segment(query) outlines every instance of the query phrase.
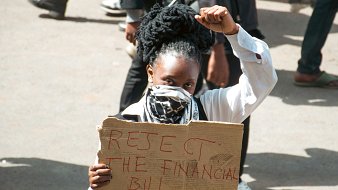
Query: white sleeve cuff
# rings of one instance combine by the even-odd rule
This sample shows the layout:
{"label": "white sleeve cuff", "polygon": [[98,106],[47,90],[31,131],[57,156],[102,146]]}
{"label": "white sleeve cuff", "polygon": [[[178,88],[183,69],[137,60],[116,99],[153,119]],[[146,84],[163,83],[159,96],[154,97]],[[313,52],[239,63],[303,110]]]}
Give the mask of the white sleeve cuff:
{"label": "white sleeve cuff", "polygon": [[244,30],[241,26],[237,24],[239,27],[239,31],[237,34],[231,35],[225,35],[229,41],[231,45],[235,55],[243,60],[252,62],[261,63],[262,63],[262,59],[258,58],[257,54],[261,55],[267,48],[268,50],[268,45],[264,42],[258,39],[253,37]]}
{"label": "white sleeve cuff", "polygon": [[127,14],[126,19],[126,23],[128,23],[137,22],[141,20],[141,16],[142,17],[144,12],[143,9],[126,9]]}

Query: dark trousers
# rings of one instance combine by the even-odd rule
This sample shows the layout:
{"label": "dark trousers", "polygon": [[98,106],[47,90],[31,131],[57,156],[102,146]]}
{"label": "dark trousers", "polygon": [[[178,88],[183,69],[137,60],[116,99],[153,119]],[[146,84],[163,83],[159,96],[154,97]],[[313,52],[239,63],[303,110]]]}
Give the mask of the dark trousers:
{"label": "dark trousers", "polygon": [[301,53],[301,57],[298,62],[298,66],[297,71],[301,73],[310,74],[316,74],[320,72],[320,67],[322,59],[321,49],[324,45],[334,20],[337,11],[338,5],[338,0],[317,0],[312,14],[307,27],[302,45]]}
{"label": "dark trousers", "polygon": [[241,26],[247,31],[254,30],[252,29],[257,29],[258,25],[258,18],[256,4],[256,0],[237,0],[238,4],[239,13],[240,21]]}
{"label": "dark trousers", "polygon": [[133,61],[127,75],[122,93],[120,99],[120,105],[119,112],[123,111],[125,109],[130,105],[139,101],[141,98],[146,87],[148,83],[146,68],[147,64],[143,62],[141,58],[137,55]]}

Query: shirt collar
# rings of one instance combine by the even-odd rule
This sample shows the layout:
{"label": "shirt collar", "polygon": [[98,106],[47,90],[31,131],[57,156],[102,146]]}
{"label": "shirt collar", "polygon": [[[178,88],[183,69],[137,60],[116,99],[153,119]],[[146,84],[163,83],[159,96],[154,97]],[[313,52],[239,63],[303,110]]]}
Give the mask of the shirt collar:
{"label": "shirt collar", "polygon": [[139,116],[143,115],[144,109],[144,107],[143,106],[146,100],[146,96],[143,96],[140,101],[129,106],[120,114],[123,115],[135,115]]}

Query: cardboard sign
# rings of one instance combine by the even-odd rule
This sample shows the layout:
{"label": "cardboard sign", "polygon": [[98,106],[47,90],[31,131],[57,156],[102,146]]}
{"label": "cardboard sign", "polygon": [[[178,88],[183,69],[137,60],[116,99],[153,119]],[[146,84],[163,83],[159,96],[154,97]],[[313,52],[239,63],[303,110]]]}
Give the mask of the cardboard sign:
{"label": "cardboard sign", "polygon": [[104,121],[102,126],[98,128],[101,144],[101,148],[98,153],[99,163],[104,163],[110,166],[112,170],[112,179],[109,185],[101,189],[110,190],[221,190],[237,190],[243,128],[242,124],[235,124],[215,122],[192,122],[187,125],[144,123],[138,123],[119,120],[110,116]]}

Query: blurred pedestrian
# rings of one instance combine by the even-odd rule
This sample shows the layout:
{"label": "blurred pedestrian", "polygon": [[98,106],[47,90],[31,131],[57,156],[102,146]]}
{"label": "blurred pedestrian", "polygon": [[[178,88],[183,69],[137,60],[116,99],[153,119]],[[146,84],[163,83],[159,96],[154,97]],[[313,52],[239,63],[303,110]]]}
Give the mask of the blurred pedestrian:
{"label": "blurred pedestrian", "polygon": [[103,0],[101,3],[101,7],[108,15],[113,16],[125,15],[126,13],[127,12],[123,9],[121,9],[121,6],[120,1],[122,0]]}
{"label": "blurred pedestrian", "polygon": [[29,0],[33,5],[39,8],[41,8],[49,11],[49,16],[52,18],[59,20],[64,19],[64,16],[65,14],[68,1],[69,0]]}
{"label": "blurred pedestrian", "polygon": [[256,0],[234,0],[237,1],[238,5],[237,4],[238,7],[240,22],[239,22],[241,25],[250,35],[259,39],[264,39],[265,37],[258,28],[258,16],[256,4]]}
{"label": "blurred pedestrian", "polygon": [[[44,9],[49,11],[49,16],[54,19],[61,20],[65,18],[65,14],[67,6],[68,0],[28,0],[30,3],[39,8]],[[103,0],[101,4],[101,6],[103,9],[111,14],[121,14],[124,12],[120,7],[120,0]]]}
{"label": "blurred pedestrian", "polygon": [[307,87],[314,87],[331,88],[338,89],[338,78],[325,72],[320,70],[320,66],[322,61],[322,55],[321,50],[324,45],[334,20],[337,11],[338,5],[338,0],[317,0],[315,5],[307,27],[302,45],[301,52],[301,57],[298,62],[298,65],[296,73],[294,77],[294,84],[298,86]]}

